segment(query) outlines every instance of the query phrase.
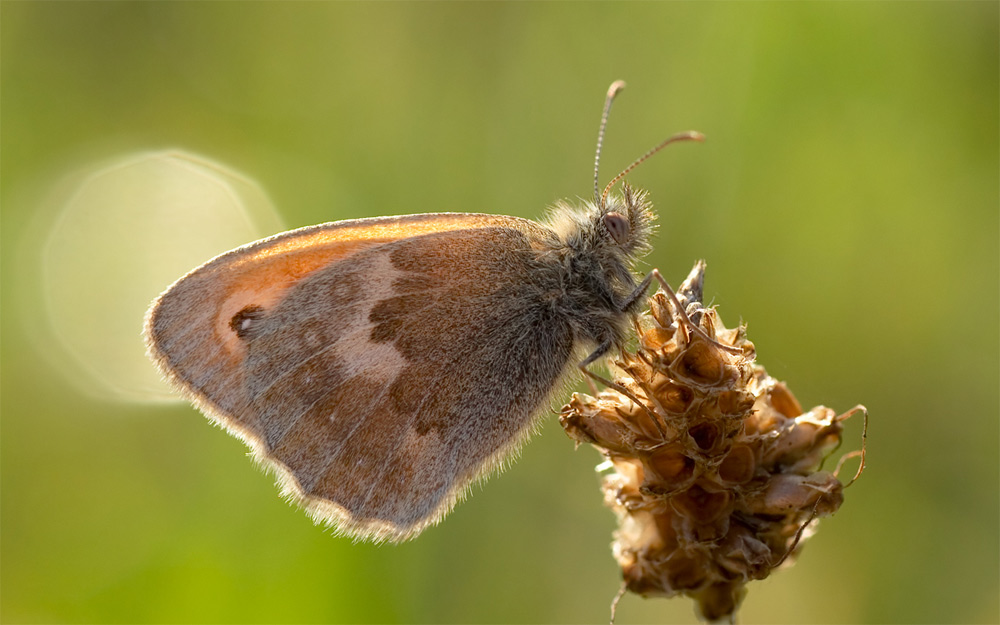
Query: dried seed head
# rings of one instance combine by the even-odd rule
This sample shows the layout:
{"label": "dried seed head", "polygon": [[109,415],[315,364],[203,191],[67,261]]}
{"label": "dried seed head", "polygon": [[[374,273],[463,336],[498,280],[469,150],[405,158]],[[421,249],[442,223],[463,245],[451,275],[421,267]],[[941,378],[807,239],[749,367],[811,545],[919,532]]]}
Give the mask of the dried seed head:
{"label": "dried seed head", "polygon": [[603,391],[597,398],[575,393],[559,419],[571,439],[592,444],[611,461],[614,471],[603,479],[604,500],[620,519],[612,549],[629,591],[645,596],[688,595],[695,600],[702,618],[711,621],[733,618],[749,581],[764,578],[797,551],[814,519],[834,513],[843,502],[843,486],[834,473],[818,470],[822,462],[840,442],[842,423],[854,410],[839,416],[829,408],[817,407],[805,413],[789,389],[754,362],[755,350],[742,327],[726,329],[715,311],[701,304],[705,263],[698,262],[676,295],[690,322],[686,321],[663,290],[655,294],[639,324],[638,347],[634,353],[623,353],[616,364],[622,372],[616,382],[629,389],[646,404],[641,408],[616,390]]}

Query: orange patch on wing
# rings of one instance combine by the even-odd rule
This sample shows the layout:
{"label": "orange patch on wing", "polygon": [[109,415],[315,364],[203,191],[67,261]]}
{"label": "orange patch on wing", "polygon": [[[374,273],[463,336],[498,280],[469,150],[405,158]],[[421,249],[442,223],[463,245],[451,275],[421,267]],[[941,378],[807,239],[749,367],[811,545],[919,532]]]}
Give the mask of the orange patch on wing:
{"label": "orange patch on wing", "polygon": [[[292,250],[267,249],[239,261],[228,269],[234,274],[225,284],[226,295],[219,306],[215,321],[215,334],[228,353],[240,356],[244,355],[244,345],[229,325],[233,317],[249,306],[258,306],[268,311],[282,301],[289,290],[305,277],[361,250],[390,240],[346,240],[320,246],[302,249],[293,244]],[[319,243],[320,233],[315,236],[313,244]]]}

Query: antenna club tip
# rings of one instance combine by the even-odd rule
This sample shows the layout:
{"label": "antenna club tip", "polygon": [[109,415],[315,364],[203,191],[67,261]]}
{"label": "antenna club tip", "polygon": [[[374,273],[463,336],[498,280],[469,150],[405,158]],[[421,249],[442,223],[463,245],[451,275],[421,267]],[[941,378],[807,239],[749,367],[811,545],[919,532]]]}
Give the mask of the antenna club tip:
{"label": "antenna club tip", "polygon": [[704,142],[706,140],[706,136],[702,133],[697,131],[689,131],[683,134],[689,139],[700,142]]}
{"label": "antenna club tip", "polygon": [[618,93],[624,89],[626,85],[625,81],[621,80],[615,80],[610,86],[607,93],[607,97],[614,98]]}

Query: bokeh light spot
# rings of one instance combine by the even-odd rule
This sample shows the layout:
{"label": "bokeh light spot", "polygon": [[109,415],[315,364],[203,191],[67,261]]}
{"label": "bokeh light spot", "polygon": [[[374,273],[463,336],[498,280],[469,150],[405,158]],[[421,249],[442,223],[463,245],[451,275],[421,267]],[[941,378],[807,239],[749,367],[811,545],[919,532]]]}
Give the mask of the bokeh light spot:
{"label": "bokeh light spot", "polygon": [[57,342],[69,356],[64,369],[71,379],[93,396],[139,401],[176,398],[147,357],[142,336],[144,313],[157,294],[198,265],[227,250],[284,229],[268,197],[256,183],[219,164],[178,150],[129,154],[92,167],[64,205],[42,247],[42,286],[47,314]]}

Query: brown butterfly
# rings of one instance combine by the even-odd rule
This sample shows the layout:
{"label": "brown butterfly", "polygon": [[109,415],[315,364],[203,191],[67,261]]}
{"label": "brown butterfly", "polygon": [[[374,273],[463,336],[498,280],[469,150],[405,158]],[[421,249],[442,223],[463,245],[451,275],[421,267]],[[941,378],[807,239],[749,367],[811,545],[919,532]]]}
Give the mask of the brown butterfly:
{"label": "brown butterfly", "polygon": [[408,539],[439,520],[464,496],[471,482],[499,468],[530,434],[538,413],[572,373],[587,366],[627,340],[630,319],[654,275],[638,281],[631,264],[647,250],[654,216],[644,194],[624,186],[622,196],[607,197],[613,185],[636,165],[672,141],[703,139],[697,132],[675,135],[636,161],[598,194],[597,166],[610,103],[625,84],[618,81],[609,88],[601,120],[595,164],[595,201],[576,208],[560,202],[543,224],[515,217],[465,213],[439,213],[342,221],[298,229],[258,241],[216,257],[178,280],[152,304],[144,327],[150,355],[160,368],[209,418],[246,442],[257,460],[277,473],[283,493],[316,518],[355,538],[394,541]]}

